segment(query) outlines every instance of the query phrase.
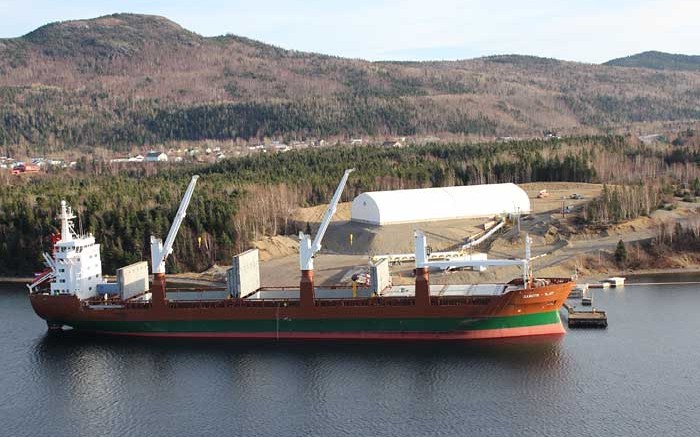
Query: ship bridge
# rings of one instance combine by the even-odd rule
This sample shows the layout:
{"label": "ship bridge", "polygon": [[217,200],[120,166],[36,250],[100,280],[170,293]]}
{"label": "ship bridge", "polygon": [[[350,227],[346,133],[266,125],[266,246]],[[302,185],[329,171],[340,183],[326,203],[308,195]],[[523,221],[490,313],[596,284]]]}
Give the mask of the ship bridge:
{"label": "ship bridge", "polygon": [[77,235],[73,228],[72,220],[75,216],[71,208],[62,200],[61,205],[61,211],[58,217],[61,222],[61,239],[55,242],[53,249],[53,258],[45,254],[46,260],[53,272],[55,280],[51,284],[51,294],[74,294],[80,299],[88,298],[96,295],[97,285],[103,282],[100,252],[100,245],[96,244],[94,236],[90,234],[84,235]]}

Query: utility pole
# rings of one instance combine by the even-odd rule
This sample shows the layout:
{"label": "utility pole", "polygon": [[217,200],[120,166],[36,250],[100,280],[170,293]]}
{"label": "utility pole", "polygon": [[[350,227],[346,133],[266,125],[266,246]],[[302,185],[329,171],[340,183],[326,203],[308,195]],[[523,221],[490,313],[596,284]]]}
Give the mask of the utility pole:
{"label": "utility pole", "polygon": [[562,202],[561,213],[562,213],[562,217],[565,217],[565,198],[563,195],[561,198]]}

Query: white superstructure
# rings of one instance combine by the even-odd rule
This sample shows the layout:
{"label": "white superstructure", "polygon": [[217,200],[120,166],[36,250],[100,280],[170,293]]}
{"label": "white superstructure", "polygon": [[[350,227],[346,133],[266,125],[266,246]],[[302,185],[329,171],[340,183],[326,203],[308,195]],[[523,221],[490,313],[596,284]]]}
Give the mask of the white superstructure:
{"label": "white superstructure", "polygon": [[78,235],[74,232],[72,221],[75,217],[70,207],[66,205],[66,201],[61,201],[61,211],[58,218],[61,222],[61,239],[54,244],[54,253],[52,258],[45,253],[44,257],[52,271],[54,279],[51,283],[50,289],[52,294],[73,294],[82,300],[96,295],[97,284],[103,283],[100,253],[100,245],[95,243],[95,239],[92,234]]}

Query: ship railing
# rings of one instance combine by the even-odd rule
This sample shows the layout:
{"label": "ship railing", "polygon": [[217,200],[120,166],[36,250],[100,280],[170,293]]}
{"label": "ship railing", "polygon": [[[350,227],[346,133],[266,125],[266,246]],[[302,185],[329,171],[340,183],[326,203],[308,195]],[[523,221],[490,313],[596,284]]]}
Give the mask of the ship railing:
{"label": "ship railing", "polygon": [[151,308],[151,301],[140,301],[122,300],[118,297],[115,298],[110,298],[106,300],[102,299],[88,299],[81,301],[81,305],[83,309],[95,309],[93,307],[98,307],[107,305],[118,306],[125,309],[147,309]]}
{"label": "ship railing", "polygon": [[256,299],[252,300],[248,299],[233,298],[231,299],[205,301],[199,300],[186,300],[168,301],[168,307],[174,309],[203,309],[226,308],[260,308],[289,307],[300,306],[299,300],[291,299]]}
{"label": "ship railing", "polygon": [[226,291],[225,287],[198,286],[200,287],[184,287],[168,288],[165,293],[172,292],[203,292],[201,293],[210,292],[217,292]]}
{"label": "ship railing", "polygon": [[431,305],[440,306],[449,306],[472,305],[488,305],[493,300],[487,297],[471,296],[431,296]]}
{"label": "ship railing", "polygon": [[124,301],[123,303],[125,308],[130,309],[150,309],[152,305],[151,301]]}
{"label": "ship railing", "polygon": [[411,297],[387,297],[373,296],[375,297],[363,298],[354,298],[350,299],[344,298],[328,298],[316,300],[315,305],[318,307],[338,307],[336,306],[347,307],[386,306],[411,306],[415,305],[415,298]]}
{"label": "ship railing", "polygon": [[[259,308],[292,307],[300,306],[300,301],[296,299],[234,299],[204,301],[198,300],[181,300],[168,302],[169,307],[173,309],[202,309],[225,308]],[[316,307],[352,307],[389,306],[393,307],[400,306],[415,306],[415,297],[387,297],[375,296],[367,298],[332,298],[318,299],[314,302]],[[440,306],[483,305],[488,305],[493,300],[487,297],[469,296],[431,296],[431,305]]]}

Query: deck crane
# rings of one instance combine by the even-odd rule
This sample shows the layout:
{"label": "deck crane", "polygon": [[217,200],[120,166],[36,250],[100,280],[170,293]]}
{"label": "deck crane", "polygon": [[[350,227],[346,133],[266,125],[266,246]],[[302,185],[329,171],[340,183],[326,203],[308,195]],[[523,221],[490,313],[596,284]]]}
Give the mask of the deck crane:
{"label": "deck crane", "polygon": [[481,268],[487,266],[517,266],[522,267],[522,274],[523,286],[526,287],[529,282],[532,256],[531,255],[531,248],[532,240],[527,233],[525,237],[525,257],[522,259],[500,259],[478,260],[459,260],[437,261],[428,261],[427,244],[425,234],[417,229],[414,233],[416,269],[426,269],[431,267],[444,269],[451,267],[468,267]]}
{"label": "deck crane", "polygon": [[199,175],[193,175],[191,180],[183,197],[164,244],[161,239],[153,236],[150,237],[151,247],[151,251],[152,271],[154,275],[165,275],[165,263],[167,258],[172,252],[173,244],[183,220],[186,215],[186,211],[190,202]]}
{"label": "deck crane", "polygon": [[300,264],[301,270],[313,270],[313,259],[315,255],[321,248],[321,243],[331,219],[334,214],[350,173],[356,169],[347,169],[344,174],[324,215],[317,233],[312,243],[311,237],[300,231],[299,235],[300,241]]}
{"label": "deck crane", "polygon": [[302,232],[299,233],[300,243],[300,266],[301,270],[300,291],[300,297],[301,305],[305,307],[313,306],[315,299],[314,294],[313,265],[313,259],[315,255],[321,248],[321,242],[327,229],[331,219],[334,214],[348,178],[350,174],[355,169],[347,169],[344,174],[324,215],[319,228],[312,243],[311,236],[307,235]]}

